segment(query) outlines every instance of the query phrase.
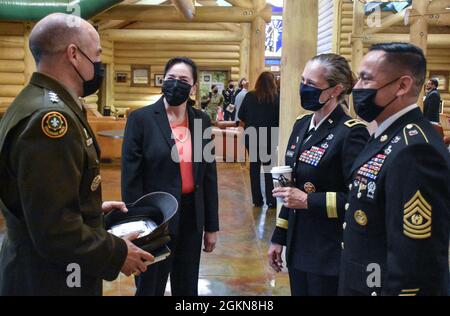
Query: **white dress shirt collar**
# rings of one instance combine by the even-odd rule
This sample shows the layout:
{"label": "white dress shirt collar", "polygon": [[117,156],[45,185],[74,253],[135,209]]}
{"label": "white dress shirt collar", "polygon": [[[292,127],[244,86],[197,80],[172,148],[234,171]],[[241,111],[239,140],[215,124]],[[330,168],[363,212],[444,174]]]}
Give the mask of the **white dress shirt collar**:
{"label": "white dress shirt collar", "polygon": [[380,124],[375,132],[374,137],[375,138],[379,137],[385,130],[391,126],[394,122],[407,113],[414,109],[418,107],[418,105],[417,104],[413,104],[411,105],[406,107],[388,118]]}

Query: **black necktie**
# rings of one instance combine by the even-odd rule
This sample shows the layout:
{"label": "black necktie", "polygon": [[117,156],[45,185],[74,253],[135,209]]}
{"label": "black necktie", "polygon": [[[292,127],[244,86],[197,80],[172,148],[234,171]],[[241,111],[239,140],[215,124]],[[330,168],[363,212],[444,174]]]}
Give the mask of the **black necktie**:
{"label": "black necktie", "polygon": [[305,137],[303,143],[304,144],[306,144],[309,140],[314,132],[315,132],[315,128],[311,128],[305,135]]}

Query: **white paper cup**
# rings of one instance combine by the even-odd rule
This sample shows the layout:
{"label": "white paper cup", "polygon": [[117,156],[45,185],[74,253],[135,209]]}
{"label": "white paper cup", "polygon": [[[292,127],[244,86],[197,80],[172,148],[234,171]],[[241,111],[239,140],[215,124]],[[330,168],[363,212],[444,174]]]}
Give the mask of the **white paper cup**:
{"label": "white paper cup", "polygon": [[[274,188],[284,187],[288,187],[292,186],[292,168],[289,166],[276,166],[278,167],[273,167],[271,171],[273,182]],[[278,205],[283,203],[283,198],[277,198]]]}

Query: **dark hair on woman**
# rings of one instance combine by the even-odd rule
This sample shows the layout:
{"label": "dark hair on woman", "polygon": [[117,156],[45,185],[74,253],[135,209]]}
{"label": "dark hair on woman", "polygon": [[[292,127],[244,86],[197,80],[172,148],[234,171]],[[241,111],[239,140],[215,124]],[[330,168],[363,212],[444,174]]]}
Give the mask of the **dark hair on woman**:
{"label": "dark hair on woman", "polygon": [[191,68],[192,72],[193,80],[194,84],[196,84],[198,79],[198,70],[197,66],[193,60],[187,57],[175,57],[171,59],[170,59],[165,66],[164,74],[164,78],[165,77],[168,71],[174,66],[181,63],[188,65]]}
{"label": "dark hair on woman", "polygon": [[259,103],[273,103],[278,94],[276,82],[275,77],[271,72],[266,71],[261,73],[256,82],[254,92],[256,96]]}
{"label": "dark hair on woman", "polygon": [[331,53],[321,54],[316,56],[311,59],[311,62],[316,62],[323,66],[326,70],[325,79],[330,87],[333,87],[340,84],[343,88],[343,91],[339,97],[338,95],[338,101],[343,103],[346,95],[351,93],[356,80],[354,75],[347,60],[343,57],[339,55]]}

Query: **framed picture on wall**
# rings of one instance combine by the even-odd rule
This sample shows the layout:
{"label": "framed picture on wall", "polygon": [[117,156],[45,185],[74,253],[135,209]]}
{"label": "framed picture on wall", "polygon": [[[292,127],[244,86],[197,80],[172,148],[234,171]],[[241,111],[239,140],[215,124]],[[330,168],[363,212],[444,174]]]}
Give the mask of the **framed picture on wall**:
{"label": "framed picture on wall", "polygon": [[127,73],[123,73],[117,72],[116,75],[116,82],[119,83],[126,83],[128,78]]}
{"label": "framed picture on wall", "polygon": [[145,87],[150,86],[150,66],[146,65],[132,65],[131,68],[131,86],[138,87]]}
{"label": "framed picture on wall", "polygon": [[210,74],[207,74],[203,75],[203,82],[208,83],[212,82],[211,81],[211,76]]}
{"label": "framed picture on wall", "polygon": [[164,79],[164,75],[162,74],[155,74],[154,77],[154,86],[157,87],[162,87]]}

